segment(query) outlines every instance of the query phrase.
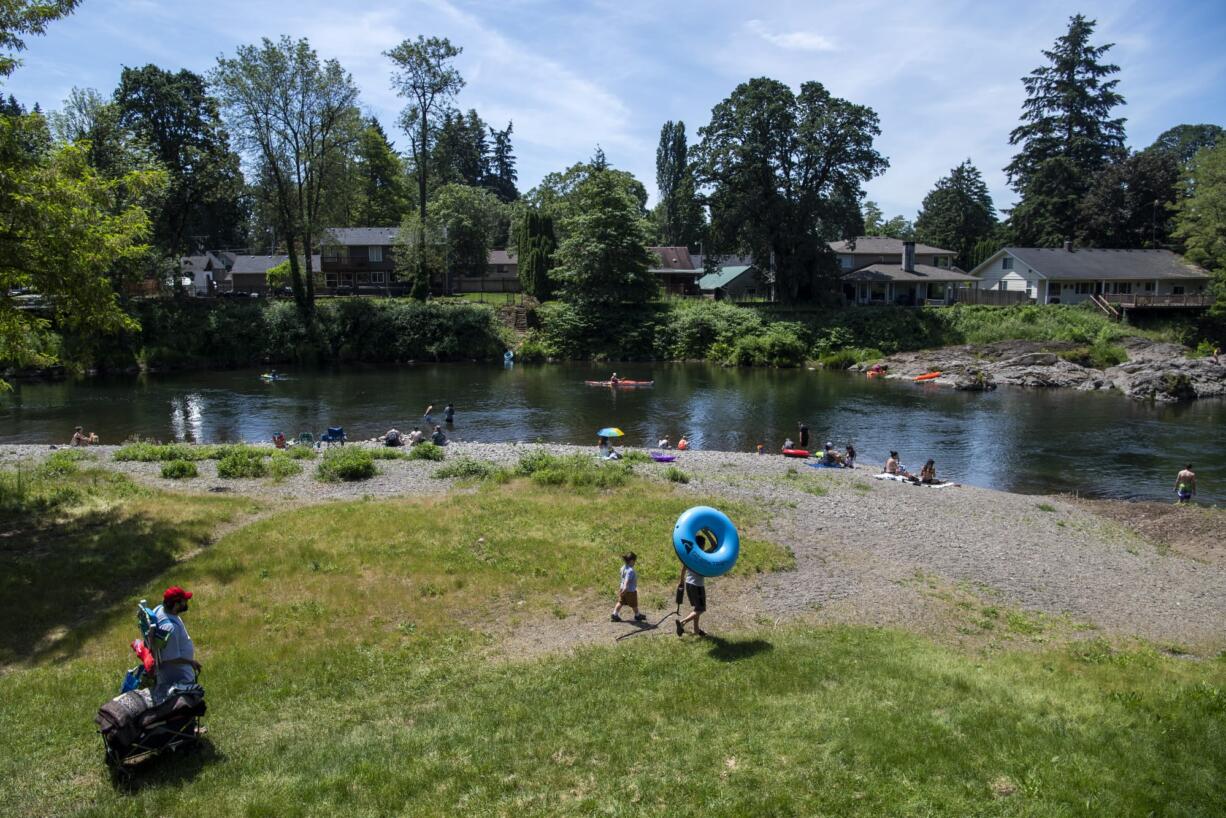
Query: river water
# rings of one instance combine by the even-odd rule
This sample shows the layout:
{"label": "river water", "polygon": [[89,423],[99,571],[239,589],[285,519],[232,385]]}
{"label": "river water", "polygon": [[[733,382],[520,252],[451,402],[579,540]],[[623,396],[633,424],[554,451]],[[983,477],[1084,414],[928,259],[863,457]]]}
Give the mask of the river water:
{"label": "river water", "polygon": [[255,371],[201,372],[18,385],[0,399],[0,443],[65,443],[78,423],[110,444],[132,437],[211,442],[268,440],[278,430],[289,436],[340,424],[352,438],[374,437],[393,427],[410,431],[431,402],[440,423],[444,404],[453,400],[457,410],[452,436],[462,440],[593,443],[595,429],[613,424],[625,430],[627,445],[650,446],[661,436],[687,434],[697,448],[750,451],[760,442],[775,451],[802,419],[811,428],[814,446],[828,439],[840,447],[853,440],[862,463],[882,463],[890,449],[898,449],[906,466],[917,470],[926,458],[935,458],[939,477],[1024,493],[1075,492],[1097,497],[1172,500],[1174,475],[1185,462],[1193,463],[1201,480],[1201,501],[1226,503],[1226,401],[1203,401],[1168,407],[1133,401],[1116,394],[1004,388],[986,394],[960,393],[941,387],[827,372],[722,368],[699,364],[644,364],[619,367],[622,378],[655,379],[654,388],[614,390],[584,385],[584,379],[607,378],[610,369],[581,364],[495,366],[448,364],[286,372],[290,379],[265,384]]}

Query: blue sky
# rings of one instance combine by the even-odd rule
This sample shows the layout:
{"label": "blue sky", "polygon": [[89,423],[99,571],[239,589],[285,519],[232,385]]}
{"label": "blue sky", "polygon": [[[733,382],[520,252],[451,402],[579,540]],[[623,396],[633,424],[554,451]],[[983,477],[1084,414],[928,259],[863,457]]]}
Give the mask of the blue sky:
{"label": "blue sky", "polygon": [[1108,56],[1119,65],[1129,143],[1142,148],[1175,123],[1226,123],[1226,5],[1219,2],[1016,2],[874,2],[727,2],[723,0],[473,0],[401,0],[387,3],[308,0],[86,0],[74,16],[50,25],[46,36],[29,40],[23,64],[4,89],[26,103],[56,109],[74,85],[111,93],[123,65],[154,64],[203,72],[238,45],[282,34],[308,37],[321,56],[339,59],[361,88],[363,107],[380,118],[398,146],[406,141],[395,125],[401,102],[390,89],[386,49],[417,34],[446,36],[465,49],[457,64],[468,83],[457,102],[499,127],[514,119],[521,189],[527,190],[545,174],[590,156],[598,142],[615,166],[631,170],[654,191],[654,155],[661,123],[672,118],[686,121],[692,144],[714,105],[750,76],[769,76],[793,85],[817,79],[837,95],[877,110],[883,132],[877,144],[892,166],[866,189],[887,213],[914,217],[923,196],[947,170],[968,157],[982,170],[999,208],[1014,202],[1001,170],[1013,152],[1007,134],[1016,125],[1024,90],[1019,78],[1042,62],[1040,51],[1066,30],[1068,16],[1078,11],[1098,20],[1098,41],[1117,43]]}

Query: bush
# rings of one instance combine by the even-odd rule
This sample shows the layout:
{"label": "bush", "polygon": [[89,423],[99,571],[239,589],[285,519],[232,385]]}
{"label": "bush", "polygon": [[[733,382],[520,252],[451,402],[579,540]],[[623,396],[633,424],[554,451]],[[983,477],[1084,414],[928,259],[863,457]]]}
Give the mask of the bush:
{"label": "bush", "polygon": [[163,463],[161,467],[161,477],[168,479],[179,479],[194,478],[198,477],[198,469],[194,461],[183,460],[174,460]]}
{"label": "bush", "polygon": [[373,459],[378,460],[404,460],[411,459],[410,454],[397,447],[387,447],[382,447],[369,450]]}
{"label": "bush", "polygon": [[255,447],[239,446],[199,445],[185,443],[159,444],[148,441],[135,441],[120,448],[114,455],[114,460],[121,461],[152,462],[179,460],[188,461],[196,461],[208,459],[220,459],[236,448],[257,451],[261,451]]}
{"label": "bush", "polygon": [[52,454],[37,467],[37,471],[40,476],[53,478],[58,477],[64,477],[76,474],[79,470],[79,462],[86,459],[92,459],[92,457],[78,450],[67,449],[57,451]]}
{"label": "bush", "polygon": [[302,473],[303,469],[302,465],[286,453],[279,452],[271,457],[268,463],[268,474],[276,480],[282,480]]}
{"label": "bush", "polygon": [[314,459],[318,456],[314,447],[309,445],[293,445],[284,450],[281,450],[284,455],[295,460],[301,460]]}
{"label": "bush", "polygon": [[343,447],[338,449],[333,449],[326,452],[317,467],[317,478],[328,482],[353,481],[369,479],[378,473],[370,450],[357,447]]}
{"label": "bush", "polygon": [[535,449],[521,456],[516,467],[516,473],[522,476],[530,476],[534,473],[557,465],[561,459],[541,449]]}
{"label": "bush", "polygon": [[497,464],[486,461],[481,461],[468,457],[461,457],[435,470],[433,477],[441,479],[455,478],[464,479],[486,479],[496,476],[501,469]]}
{"label": "bush", "polygon": [[521,474],[527,474],[540,485],[557,486],[608,488],[624,485],[632,475],[632,467],[623,461],[602,461],[588,455],[578,454],[560,457],[541,452],[536,452],[521,458],[517,471]]}
{"label": "bush", "polygon": [[240,479],[261,478],[266,476],[268,472],[263,453],[253,448],[247,447],[233,447],[218,460],[217,471],[218,476],[225,479]]}
{"label": "bush", "polygon": [[444,448],[430,442],[422,442],[411,448],[406,459],[413,460],[442,461],[446,458]]}
{"label": "bush", "polygon": [[640,450],[627,450],[622,452],[622,461],[630,465],[642,463],[649,463],[653,462],[652,458],[645,452]]}
{"label": "bush", "polygon": [[664,473],[665,478],[669,481],[682,484],[686,484],[690,482],[690,478],[688,474],[676,466],[669,466]]}
{"label": "bush", "polygon": [[761,335],[750,335],[737,340],[730,357],[724,362],[740,366],[798,367],[804,365],[809,347],[801,337],[801,329],[798,325],[780,323],[771,325]]}

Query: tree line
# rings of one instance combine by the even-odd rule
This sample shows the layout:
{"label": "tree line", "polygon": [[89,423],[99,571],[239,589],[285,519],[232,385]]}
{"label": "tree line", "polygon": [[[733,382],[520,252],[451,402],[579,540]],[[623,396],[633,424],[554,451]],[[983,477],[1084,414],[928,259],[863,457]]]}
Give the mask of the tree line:
{"label": "tree line", "polygon": [[[11,227],[0,239],[0,357],[14,362],[52,361],[47,313],[25,310],[15,300],[25,288],[48,296],[56,323],[90,332],[131,326],[119,299],[126,283],[143,278],[178,281],[178,258],[205,248],[246,248],[287,254],[286,275],[305,326],[313,325],[316,277],[310,252],[324,244],[326,226],[399,226],[397,270],[417,299],[436,294],[440,271],[482,271],[492,247],[513,247],[525,291],[542,300],[559,298],[592,310],[657,297],[650,244],[684,247],[710,258],[750,257],[783,302],[837,302],[841,272],[827,242],[868,234],[912,238],[953,250],[965,270],[1005,244],[1180,248],[1214,270],[1226,267],[1221,127],[1178,125],[1142,151],[1127,151],[1116,66],[1104,61],[1112,45],[1092,43],[1095,23],[1078,14],[1024,81],[1028,97],[1010,140],[1019,150],[1006,170],[1020,202],[999,217],[981,174],[969,158],[935,183],[914,220],[886,216],[864,194],[864,185],[890,166],[874,145],[881,126],[872,108],[836,96],[816,80],[792,87],[764,76],[746,81],[715,105],[691,146],[685,122],[664,122],[656,154],[657,203],[649,210],[647,189],[633,174],[613,166],[598,145],[590,158],[549,174],[525,194],[519,192],[511,122],[499,130],[458,105],[465,81],[454,64],[463,50],[444,38],[418,36],[387,50],[390,82],[406,103],[399,122],[408,146],[399,151],[377,120],[362,114],[359,90],[339,61],[320,58],[307,40],[285,36],[239,47],[203,75],[153,66],[125,68],[112,94],[76,88],[59,111],[28,110],[12,96],[0,103],[0,204]],[[0,25],[0,80],[17,68],[24,40],[75,9],[79,2],[15,0]]]}

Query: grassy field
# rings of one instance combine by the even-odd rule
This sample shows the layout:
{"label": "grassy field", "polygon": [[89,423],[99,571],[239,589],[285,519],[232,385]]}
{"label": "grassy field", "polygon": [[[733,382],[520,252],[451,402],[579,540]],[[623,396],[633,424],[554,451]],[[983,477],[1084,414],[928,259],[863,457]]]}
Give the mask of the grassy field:
{"label": "grassy field", "polygon": [[[102,481],[87,468],[54,479],[75,492],[72,502],[4,518],[10,532],[32,515],[60,536],[0,546],[2,594],[7,668],[0,678],[0,810],[6,815],[202,815],[215,816],[398,815],[1215,815],[1226,798],[1226,661],[1176,659],[1149,650],[1118,652],[1101,640],[1039,653],[962,654],[907,634],[869,629],[790,626],[704,640],[644,637],[564,654],[491,660],[490,649],[510,626],[606,617],[622,550],[639,552],[643,602],[651,610],[670,608],[674,566],[666,541],[677,513],[700,499],[677,488],[635,480],[610,490],[515,478],[442,499],[347,502],[286,510],[231,531],[208,548],[209,532],[266,511],[246,500],[160,494],[117,479]],[[117,687],[135,631],[133,602],[173,582],[196,592],[188,618],[209,695],[209,741],[199,754],[154,765],[130,788],[115,788],[105,774],[91,716]],[[788,569],[788,549],[753,536],[762,511],[721,503],[748,531],[737,575]],[[79,505],[107,510],[122,538],[79,523]],[[72,633],[47,650],[24,650],[67,624]],[[734,576],[713,586],[713,599],[738,582]],[[153,549],[148,569],[137,556]]]}

